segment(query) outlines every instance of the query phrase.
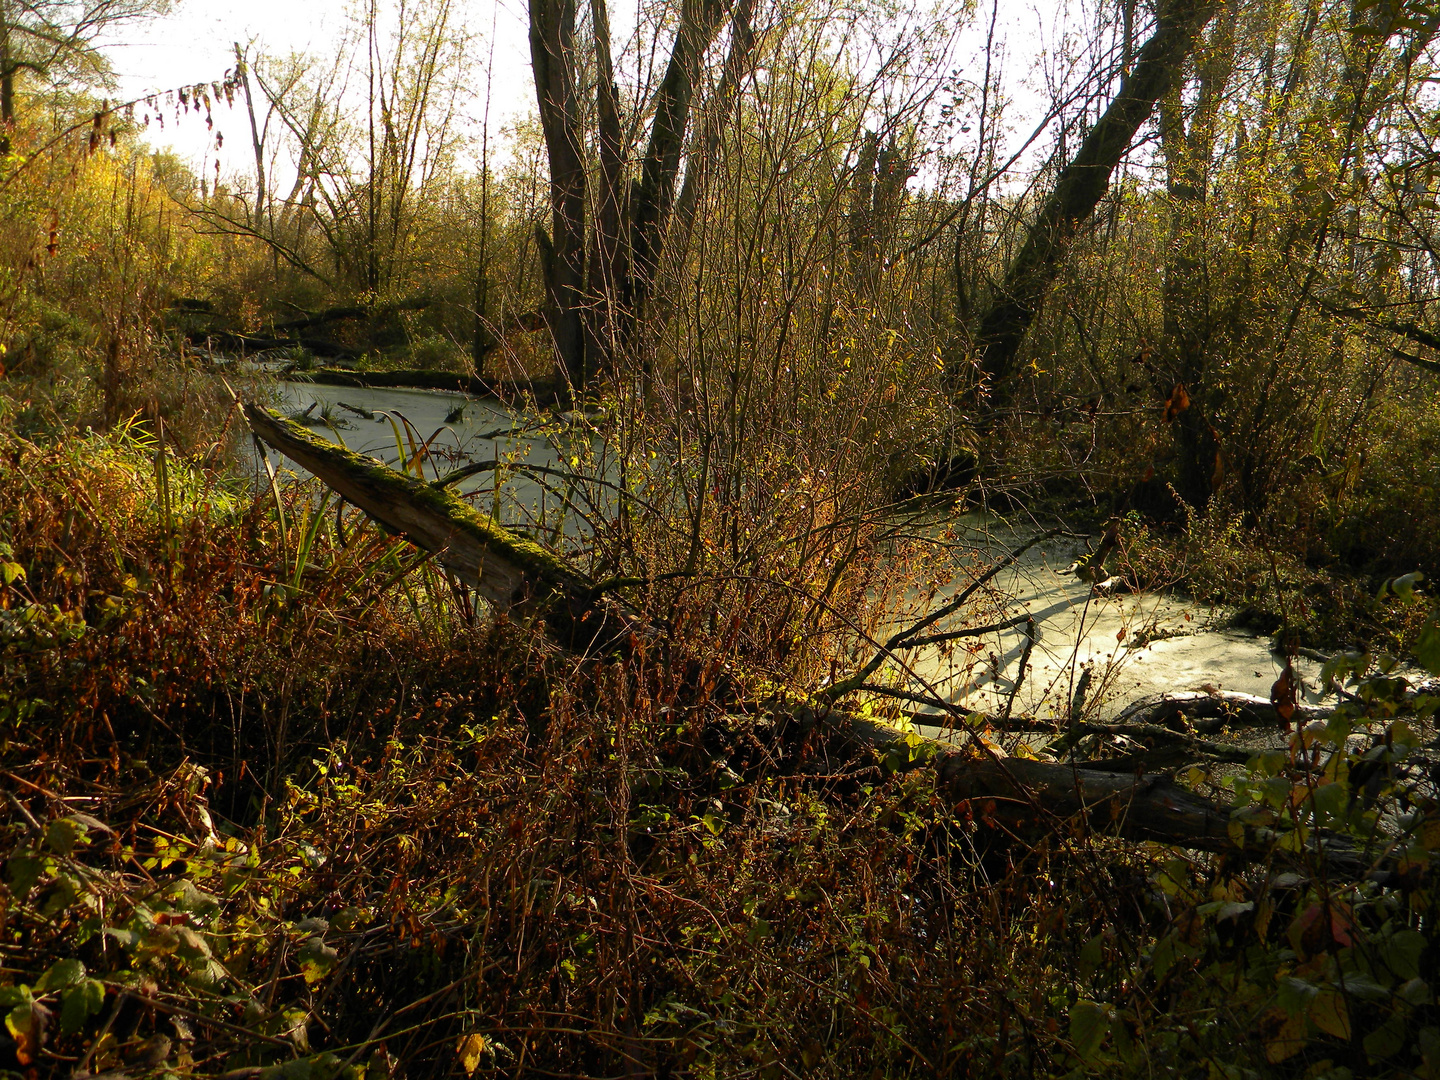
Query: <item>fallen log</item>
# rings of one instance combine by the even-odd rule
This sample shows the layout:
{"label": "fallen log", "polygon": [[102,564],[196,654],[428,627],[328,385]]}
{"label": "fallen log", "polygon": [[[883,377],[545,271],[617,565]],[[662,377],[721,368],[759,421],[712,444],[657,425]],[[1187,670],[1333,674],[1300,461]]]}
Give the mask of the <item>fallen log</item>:
{"label": "fallen log", "polygon": [[433,297],[419,296],[387,304],[371,305],[346,305],[332,307],[316,313],[306,312],[299,318],[273,324],[272,330],[283,333],[316,328],[333,322],[368,319],[390,315],[401,312],[421,311],[433,306],[436,302]]}
{"label": "fallen log", "polygon": [[[872,720],[820,706],[804,705],[789,710],[780,725],[802,733],[821,727],[856,749],[877,752],[897,771],[933,766],[939,787],[952,799],[969,804],[976,817],[1026,840],[1047,833],[1091,832],[1191,849],[1261,859],[1272,857],[1296,858],[1278,849],[1276,832],[1237,821],[1230,807],[1220,805],[1162,775],[1091,768],[1087,762],[1060,763],[1005,756],[975,739],[957,745],[926,739]],[[1385,879],[1391,860],[1388,850],[1364,851],[1348,838],[1324,829],[1310,833],[1307,854],[1323,860],[1327,873],[1339,879]]]}
{"label": "fallen log", "polygon": [[245,414],[255,435],[299,464],[391,532],[436,555],[438,562],[498,609],[524,617],[540,615],[551,635],[567,647],[584,649],[625,632],[629,623],[611,602],[604,601],[594,583],[548,549],[505,528],[446,491],[332,443],[256,404],[245,404]]}
{"label": "fallen log", "polygon": [[[1129,705],[1111,722],[1118,727],[1133,725],[1153,725],[1202,734],[1212,734],[1227,727],[1256,726],[1285,730],[1287,722],[1268,698],[1235,692],[1212,691],[1208,692],[1178,692],[1147,697]],[[1302,725],[1311,721],[1329,717],[1334,709],[1296,705],[1288,723]]]}
{"label": "fallen log", "polygon": [[341,368],[328,367],[313,371],[293,374],[293,379],[317,384],[365,388],[405,388],[466,393],[479,397],[492,397],[507,400],[523,397],[533,398],[541,407],[560,401],[560,391],[552,381],[519,382],[502,380],[488,380],[469,375],[425,369],[406,369],[390,371],[357,371]]}
{"label": "fallen log", "polygon": [[[979,808],[978,815],[1015,833],[1072,831],[1076,828],[1194,849],[1262,856],[1275,850],[1274,837],[1236,822],[1230,810],[1160,776],[1001,756],[979,739],[967,737],[962,745],[948,744],[841,711],[820,700],[788,699],[765,707],[776,720],[777,738],[803,737],[818,727],[844,747],[848,758],[877,754],[901,768],[934,767],[939,785],[952,798]],[[611,643],[645,628],[643,621],[600,600],[603,590],[552,552],[512,532],[445,491],[338,446],[252,403],[244,409],[255,436],[287,455],[384,526],[437,556],[438,561],[501,610],[542,613],[547,633],[571,649],[584,649],[603,639]],[[1330,873],[1355,878],[1372,871],[1374,862],[1341,837],[1319,837]]]}
{"label": "fallen log", "polygon": [[211,346],[236,352],[242,355],[274,349],[287,349],[304,348],[314,355],[335,359],[359,359],[360,353],[356,350],[329,340],[305,336],[281,337],[252,335],[231,331],[215,331],[191,336],[191,340],[197,342],[208,342]]}

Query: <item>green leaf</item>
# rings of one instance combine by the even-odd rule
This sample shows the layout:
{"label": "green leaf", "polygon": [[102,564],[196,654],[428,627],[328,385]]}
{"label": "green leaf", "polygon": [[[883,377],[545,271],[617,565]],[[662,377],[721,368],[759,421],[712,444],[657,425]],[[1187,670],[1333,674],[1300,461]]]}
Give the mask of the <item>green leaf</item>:
{"label": "green leaf", "polygon": [[1386,966],[1399,980],[1404,981],[1416,978],[1420,973],[1421,959],[1428,944],[1425,936],[1415,931],[1406,929],[1396,932],[1384,940],[1381,949],[1383,959]]}
{"label": "green leaf", "polygon": [[1157,943],[1152,953],[1151,962],[1156,980],[1163,979],[1177,961],[1177,942],[1174,934],[1170,934]]}
{"label": "green leaf", "polygon": [[192,914],[204,918],[216,913],[220,910],[220,903],[217,897],[198,888],[189,880],[183,879],[166,889],[165,898],[169,900],[175,911]]}
{"label": "green leaf", "polygon": [[1417,571],[1393,579],[1389,584],[1392,591],[1403,603],[1410,604],[1414,603],[1416,599],[1414,592],[1415,586],[1423,582],[1426,578],[1422,572]]}
{"label": "green leaf", "polygon": [[45,860],[39,857],[24,855],[15,855],[8,860],[7,867],[8,876],[14,895],[18,898],[25,898],[46,870]]}
{"label": "green leaf", "polygon": [[69,857],[88,831],[81,825],[70,818],[61,818],[50,822],[45,831],[44,844],[57,854]]}
{"label": "green leaf", "polygon": [[1420,1052],[1427,1066],[1433,1068],[1436,1064],[1440,1064],[1440,1028],[1427,1027],[1420,1030],[1417,1040]]}
{"label": "green leaf", "polygon": [[1377,1061],[1390,1057],[1404,1049],[1406,1044],[1404,1016],[1398,1011],[1392,1013],[1382,1025],[1365,1036],[1363,1043],[1366,1054],[1373,1060]]}
{"label": "green leaf", "polygon": [[1420,633],[1415,646],[1416,659],[1432,675],[1440,676],[1440,614],[1435,614],[1429,619]]}
{"label": "green leaf", "polygon": [[185,979],[187,985],[214,993],[219,993],[228,974],[223,966],[208,957],[192,961],[192,969]]}
{"label": "green leaf", "polygon": [[35,984],[34,989],[36,993],[47,993],[76,986],[85,980],[86,972],[84,964],[77,959],[62,959],[50,967]]}
{"label": "green leaf", "polygon": [[87,979],[79,985],[67,990],[61,997],[60,1022],[60,1031],[63,1036],[73,1035],[83,1030],[87,1020],[101,1011],[105,1000],[105,989],[103,984],[93,979]]}
{"label": "green leaf", "polygon": [[1285,977],[1278,982],[1277,1005],[1287,1013],[1292,1016],[1308,1010],[1320,993],[1319,987],[1307,981],[1292,977]]}
{"label": "green leaf", "polygon": [[1085,981],[1091,978],[1102,962],[1103,958],[1103,936],[1095,936],[1087,941],[1080,951],[1078,961],[1080,978]]}
{"label": "green leaf", "polygon": [[181,926],[175,928],[177,944],[176,954],[187,961],[191,961],[211,958],[211,948],[203,937],[195,931],[187,927]]}
{"label": "green leaf", "polygon": [[1108,1006],[1086,999],[1080,999],[1071,1007],[1069,1015],[1069,1031],[1071,1041],[1077,1055],[1084,1061],[1093,1060],[1110,1029],[1110,1011]]}
{"label": "green leaf", "polygon": [[313,984],[327,975],[333,969],[338,958],[338,953],[324,943],[323,939],[317,936],[311,938],[302,946],[297,955],[300,962],[302,975],[307,983]]}
{"label": "green leaf", "polygon": [[117,928],[108,927],[103,930],[104,935],[109,937],[116,941],[119,946],[127,952],[133,952],[141,942],[141,936],[133,931]]}
{"label": "green leaf", "polygon": [[20,563],[6,561],[0,564],[0,578],[6,586],[13,584],[17,580],[25,581],[27,576],[24,568]]}
{"label": "green leaf", "polygon": [[57,879],[53,888],[46,896],[40,907],[40,914],[46,918],[54,917],[72,906],[84,892],[81,882],[74,875],[62,874]]}

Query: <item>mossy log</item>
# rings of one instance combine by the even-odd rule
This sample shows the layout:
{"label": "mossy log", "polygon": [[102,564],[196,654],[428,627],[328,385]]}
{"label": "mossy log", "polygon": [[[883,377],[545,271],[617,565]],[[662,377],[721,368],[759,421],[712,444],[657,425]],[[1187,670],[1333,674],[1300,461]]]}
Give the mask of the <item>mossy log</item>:
{"label": "mossy log", "polygon": [[[1235,824],[1229,810],[1161,776],[1119,772],[1077,764],[1004,757],[969,735],[956,744],[926,738],[798,696],[767,707],[778,718],[777,739],[803,738],[818,729],[841,750],[844,765],[877,753],[897,768],[933,767],[947,795],[978,808],[978,817],[1017,835],[1087,831],[1202,850],[1262,855],[1274,849],[1274,839]],[[297,462],[379,523],[437,557],[440,563],[501,610],[542,612],[550,635],[571,649],[586,649],[600,640],[616,641],[645,624],[600,601],[596,585],[551,551],[512,532],[449,493],[335,445],[253,403],[244,408],[255,435]],[[1341,837],[1321,837],[1330,873],[1355,879],[1373,870],[1381,860],[1368,858]],[[1260,713],[1258,700],[1202,700],[1200,695],[1150,704],[1147,717],[1164,720],[1168,712],[1234,712],[1240,704]]]}
{"label": "mossy log", "polygon": [[436,556],[440,564],[498,609],[522,615],[542,614],[553,637],[570,647],[587,647],[603,636],[622,632],[627,621],[611,604],[603,603],[593,582],[551,551],[507,529],[447,491],[330,442],[258,405],[246,404],[245,412],[254,435],[295,461],[381,525]]}

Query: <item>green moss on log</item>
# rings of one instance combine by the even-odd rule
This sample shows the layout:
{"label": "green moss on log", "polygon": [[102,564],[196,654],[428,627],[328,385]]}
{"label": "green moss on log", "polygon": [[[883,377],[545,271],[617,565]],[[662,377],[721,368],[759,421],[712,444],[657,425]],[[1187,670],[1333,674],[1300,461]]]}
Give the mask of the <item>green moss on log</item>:
{"label": "green moss on log", "polygon": [[[246,406],[246,415],[260,437],[291,457],[296,449],[383,500],[427,511],[456,531],[466,533],[488,551],[520,568],[532,582],[576,594],[588,593],[594,588],[587,578],[550,550],[503,527],[490,516],[483,514],[454,495],[320,437],[300,425],[271,411],[252,404]],[[323,480],[328,479],[314,468],[310,469]],[[311,467],[301,456],[300,464]]]}

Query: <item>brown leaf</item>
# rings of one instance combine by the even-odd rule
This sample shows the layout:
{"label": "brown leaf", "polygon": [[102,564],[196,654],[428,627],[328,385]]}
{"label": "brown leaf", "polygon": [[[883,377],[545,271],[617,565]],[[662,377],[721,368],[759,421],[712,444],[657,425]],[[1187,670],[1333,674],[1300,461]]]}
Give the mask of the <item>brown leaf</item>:
{"label": "brown leaf", "polygon": [[1163,421],[1168,424],[1174,421],[1179,415],[1190,407],[1188,392],[1183,383],[1177,383],[1174,388],[1167,402]]}
{"label": "brown leaf", "polygon": [[1273,684],[1270,693],[1270,700],[1283,721],[1285,730],[1289,731],[1291,718],[1295,714],[1298,687],[1291,664],[1288,660],[1280,676]]}

